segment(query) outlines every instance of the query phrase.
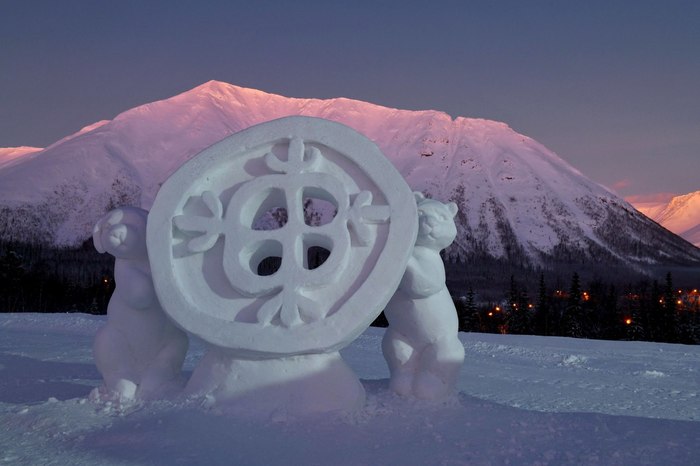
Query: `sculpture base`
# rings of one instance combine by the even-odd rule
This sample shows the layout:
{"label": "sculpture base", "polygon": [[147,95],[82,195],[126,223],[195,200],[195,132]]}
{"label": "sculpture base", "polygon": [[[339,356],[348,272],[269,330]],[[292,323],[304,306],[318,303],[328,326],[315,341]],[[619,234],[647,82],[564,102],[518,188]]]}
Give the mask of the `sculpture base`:
{"label": "sculpture base", "polygon": [[336,411],[356,411],[364,405],[365,391],[358,378],[343,360],[338,352],[304,355],[275,359],[255,360],[240,359],[225,350],[214,347],[208,351],[197,366],[186,388],[188,395],[206,397],[207,404],[239,413],[265,417],[273,415],[294,416]]}

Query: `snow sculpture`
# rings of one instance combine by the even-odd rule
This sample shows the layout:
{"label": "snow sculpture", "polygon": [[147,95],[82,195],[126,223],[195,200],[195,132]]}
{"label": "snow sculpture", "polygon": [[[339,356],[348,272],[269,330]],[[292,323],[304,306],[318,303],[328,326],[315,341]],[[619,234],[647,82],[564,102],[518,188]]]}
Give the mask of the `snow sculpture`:
{"label": "snow sculpture", "polygon": [[[417,207],[407,183],[373,143],[344,125],[316,118],[287,117],[250,128],[209,147],[182,166],[162,185],[149,215],[147,240],[156,290],[165,310],[180,326],[211,344],[188,384],[186,391],[236,411],[248,408],[259,414],[278,412],[297,414],[358,408],[364,401],[364,388],[337,352],[367,328],[391,297],[399,283],[417,233]],[[304,209],[308,205],[325,208],[325,219]],[[312,261],[318,251],[328,257],[319,265]]]}
{"label": "snow sculpture", "polygon": [[134,207],[123,207],[112,210],[98,221],[93,231],[93,242],[99,253],[107,252],[115,257],[114,275],[116,287],[108,305],[108,320],[95,337],[93,351],[96,364],[104,379],[104,387],[93,392],[92,397],[115,398],[122,401],[134,399],[153,399],[182,388],[181,369],[188,347],[188,340],[186,334],[174,326],[160,307],[153,285],[146,247],[146,231],[147,211]]}
{"label": "snow sculpture", "polygon": [[385,311],[389,326],[382,342],[383,353],[390,369],[391,377],[390,388],[401,395],[412,395],[424,399],[441,399],[454,389],[458,372],[464,360],[464,349],[458,338],[458,317],[451,297],[445,285],[445,270],[439,252],[455,241],[456,227],[453,219],[457,212],[456,203],[444,204],[438,201],[426,198],[420,193],[415,193],[418,210],[418,235],[404,275],[397,291],[390,301]]}

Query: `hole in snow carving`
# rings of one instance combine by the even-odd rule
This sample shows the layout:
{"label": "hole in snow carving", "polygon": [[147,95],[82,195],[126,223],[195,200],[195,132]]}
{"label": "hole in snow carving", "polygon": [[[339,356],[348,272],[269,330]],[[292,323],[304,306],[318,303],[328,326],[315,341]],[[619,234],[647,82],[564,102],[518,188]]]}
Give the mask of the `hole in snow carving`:
{"label": "hole in snow carving", "polygon": [[283,190],[276,188],[270,188],[256,193],[244,201],[244,205],[241,211],[241,223],[245,226],[254,230],[272,230],[281,228],[286,224],[288,219],[287,210],[287,202],[285,194]]}
{"label": "hole in snow carving", "polygon": [[277,256],[270,256],[265,258],[258,264],[257,269],[257,276],[268,276],[272,275],[278,271],[281,265],[282,258]]}
{"label": "hole in snow carving", "polygon": [[286,208],[282,207],[274,207],[269,209],[256,217],[256,218],[252,225],[252,230],[275,230],[283,227],[288,222],[288,213]]}
{"label": "hole in snow carving", "polygon": [[332,249],[332,239],[323,235],[313,234],[306,234],[303,239],[304,257],[304,268],[308,270],[313,270],[321,266],[330,256]]}
{"label": "hole in snow carving", "polygon": [[240,256],[241,264],[244,268],[248,268],[254,274],[260,276],[272,275],[278,270],[281,265],[282,251],[282,244],[276,240],[268,239],[249,246],[240,251]]}
{"label": "hole in snow carving", "polygon": [[306,225],[311,226],[322,226],[331,223],[337,214],[338,207],[338,203],[331,194],[322,189],[316,188],[310,188],[304,188],[303,197],[304,220]]}
{"label": "hole in snow carving", "polygon": [[308,269],[311,270],[315,269],[322,265],[328,258],[330,255],[331,251],[320,246],[311,246],[307,251],[307,259]]}

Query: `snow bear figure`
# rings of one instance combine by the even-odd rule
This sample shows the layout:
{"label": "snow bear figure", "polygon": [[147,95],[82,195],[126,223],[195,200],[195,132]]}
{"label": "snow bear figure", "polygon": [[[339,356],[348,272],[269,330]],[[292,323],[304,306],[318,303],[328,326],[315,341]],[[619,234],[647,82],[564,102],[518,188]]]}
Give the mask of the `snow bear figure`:
{"label": "snow bear figure", "polygon": [[414,193],[417,202],[419,227],[416,243],[399,287],[384,311],[390,325],[381,344],[391,375],[390,388],[400,395],[413,395],[418,398],[432,400],[444,398],[452,392],[456,383],[456,377],[464,359],[464,349],[458,338],[458,318],[454,304],[445,284],[445,269],[439,252],[453,242],[456,236],[456,227],[453,219],[457,212],[456,203],[444,204],[438,201],[426,198],[422,193]]}
{"label": "snow bear figure", "polygon": [[146,245],[146,231],[147,211],[133,207],[121,207],[111,211],[98,221],[93,231],[93,241],[98,253],[108,252],[115,257],[114,276],[116,287],[108,305],[107,323],[97,333],[94,341],[93,352],[96,365],[104,380],[104,386],[90,394],[94,398],[104,397],[124,401],[137,399],[144,400],[166,396],[182,388],[181,368],[188,348],[188,336],[175,326],[166,316],[158,301],[152,280]]}

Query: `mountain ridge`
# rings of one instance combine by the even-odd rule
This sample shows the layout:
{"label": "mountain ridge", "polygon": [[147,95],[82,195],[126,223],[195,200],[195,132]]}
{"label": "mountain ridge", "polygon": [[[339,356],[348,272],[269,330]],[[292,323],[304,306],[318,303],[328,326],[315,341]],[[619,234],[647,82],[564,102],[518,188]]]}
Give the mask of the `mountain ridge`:
{"label": "mountain ridge", "polygon": [[700,248],[700,191],[695,191],[687,194],[672,196],[669,200],[660,202],[631,202],[635,207],[650,218],[669,230],[677,234]]}
{"label": "mountain ridge", "polygon": [[483,256],[535,265],[553,261],[610,261],[642,266],[659,263],[700,263],[700,250],[661,228],[611,192],[586,177],[540,143],[515,131],[504,123],[483,119],[456,117],[434,110],[415,111],[395,109],[346,98],[324,99],[289,98],[216,81],[210,81],[173,97],[139,106],[121,113],[111,120],[96,123],[0,170],[0,239],[24,239],[61,245],[77,245],[89,236],[94,222],[105,210],[128,203],[149,208],[161,183],[179,166],[205,148],[231,134],[258,123],[290,115],[316,116],[346,124],[375,142],[413,188],[441,200],[458,202],[458,238],[445,254],[454,261]]}

